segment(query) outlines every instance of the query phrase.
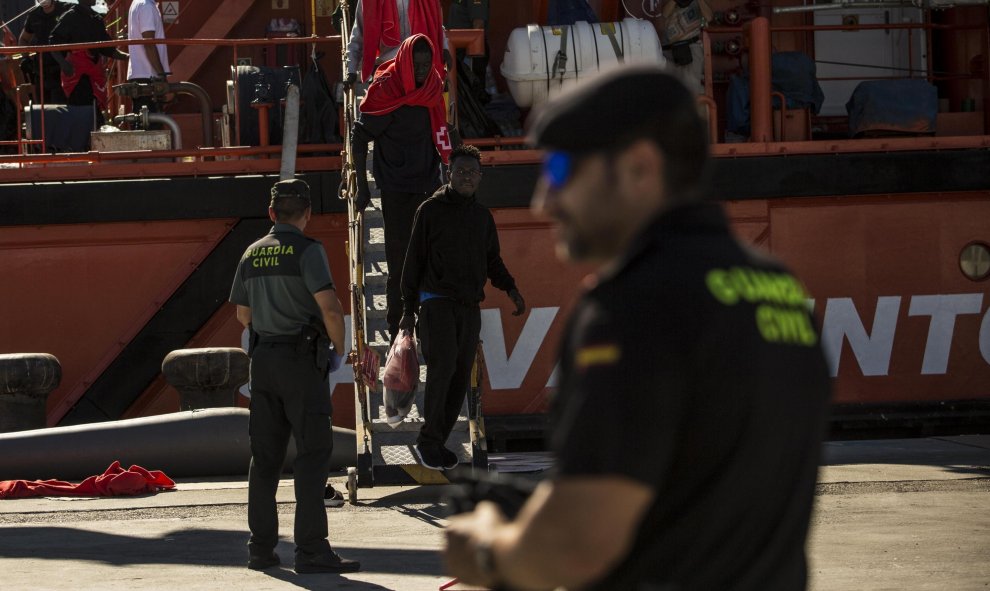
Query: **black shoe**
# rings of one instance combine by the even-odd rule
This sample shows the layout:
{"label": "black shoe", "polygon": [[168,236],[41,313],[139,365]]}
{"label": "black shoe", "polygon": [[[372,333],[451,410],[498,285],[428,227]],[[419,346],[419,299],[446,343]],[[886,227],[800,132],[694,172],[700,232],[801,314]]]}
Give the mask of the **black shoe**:
{"label": "black shoe", "polygon": [[311,555],[301,553],[297,553],[295,561],[295,572],[299,574],[322,573],[345,573],[356,572],[360,570],[360,562],[353,560],[341,558],[335,552],[331,551],[325,554]]}
{"label": "black shoe", "polygon": [[248,564],[248,568],[254,570],[262,570],[281,565],[279,556],[272,551],[270,554],[257,556],[252,555],[249,559]]}
{"label": "black shoe", "polygon": [[324,502],[326,507],[336,508],[344,505],[345,501],[343,495],[329,484],[327,484],[324,496]]}
{"label": "black shoe", "polygon": [[458,465],[459,461],[458,456],[453,452],[445,447],[441,447],[440,449],[443,461],[443,469],[453,469]]}
{"label": "black shoe", "polygon": [[421,465],[427,468],[435,470],[442,470],[444,466],[444,457],[442,451],[444,449],[442,446],[427,444],[416,444],[413,449],[417,459]]}

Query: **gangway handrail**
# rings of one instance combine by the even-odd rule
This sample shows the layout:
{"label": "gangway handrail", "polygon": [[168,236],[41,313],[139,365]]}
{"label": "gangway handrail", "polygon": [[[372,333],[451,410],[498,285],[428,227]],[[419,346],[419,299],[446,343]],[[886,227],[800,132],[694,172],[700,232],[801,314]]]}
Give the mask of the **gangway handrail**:
{"label": "gangway handrail", "polygon": [[[364,259],[365,246],[364,229],[364,209],[357,207],[359,187],[352,143],[351,128],[356,118],[357,99],[354,85],[345,85],[343,91],[343,147],[341,151],[341,180],[339,197],[347,203],[348,221],[348,235],[347,252],[349,272],[349,289],[351,312],[351,344],[350,359],[352,363],[356,406],[355,429],[356,435],[357,467],[348,469],[347,487],[349,499],[353,505],[356,500],[358,482],[366,486],[373,485],[372,459],[373,437],[372,413],[370,394],[377,382],[377,375],[369,375],[373,371],[377,374],[377,367],[372,368],[368,366],[370,356],[375,356],[367,341],[366,290]],[[341,71],[343,76],[348,70],[350,56],[347,48],[350,38],[349,28],[351,21],[348,3],[342,3],[341,36]]]}

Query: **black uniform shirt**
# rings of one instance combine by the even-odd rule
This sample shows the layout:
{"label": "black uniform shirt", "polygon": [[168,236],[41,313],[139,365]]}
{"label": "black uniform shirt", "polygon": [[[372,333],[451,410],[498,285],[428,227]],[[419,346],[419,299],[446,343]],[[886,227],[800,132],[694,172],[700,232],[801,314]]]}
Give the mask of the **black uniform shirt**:
{"label": "black uniform shirt", "polygon": [[[50,35],[50,44],[80,43],[110,41],[110,39],[102,16],[88,7],[80,5],[75,5],[66,10],[58,20]],[[109,47],[96,49],[90,51],[109,57],[113,57],[116,49]]]}
{"label": "black uniform shirt", "polygon": [[652,489],[656,496],[639,527],[630,554],[593,589],[634,589],[636,579],[663,589],[804,589],[806,578],[805,544],[830,390],[828,374],[801,284],[778,264],[739,245],[730,235],[724,215],[717,205],[692,205],[664,213],[644,232],[619,269],[585,293],[572,316],[563,345],[560,386],[552,409],[555,425],[552,443],[562,477],[616,475],[630,478]]}
{"label": "black uniform shirt", "polygon": [[[56,0],[53,4],[53,11],[49,14],[39,7],[29,12],[24,25],[24,30],[28,33],[33,35],[33,43],[37,45],[45,45],[49,44],[49,37],[59,17],[68,10],[69,5]],[[50,65],[57,68],[56,64],[50,53],[45,53],[45,63],[46,75],[49,75],[48,69]],[[55,70],[56,74],[59,70]]]}
{"label": "black uniform shirt", "polygon": [[294,225],[276,223],[268,235],[249,246],[238,264],[229,299],[232,303],[252,308],[252,328],[261,336],[286,336],[298,334],[303,327],[315,321],[322,324],[322,313],[312,294],[334,287],[325,251],[320,242],[306,236]]}
{"label": "black uniform shirt", "polygon": [[433,140],[433,134],[428,110],[424,107],[404,105],[385,115],[370,115],[362,113],[356,123],[375,141],[373,171],[377,186],[386,191],[412,193],[433,193],[440,185],[440,157]]}
{"label": "black uniform shirt", "polygon": [[413,314],[417,312],[420,291],[454,299],[464,304],[476,304],[484,300],[484,287],[489,278],[494,286],[507,292],[516,288],[513,278],[505,266],[500,254],[500,246],[495,222],[491,212],[473,197],[462,197],[446,184],[418,208],[416,215],[402,273],[402,291],[405,314]]}

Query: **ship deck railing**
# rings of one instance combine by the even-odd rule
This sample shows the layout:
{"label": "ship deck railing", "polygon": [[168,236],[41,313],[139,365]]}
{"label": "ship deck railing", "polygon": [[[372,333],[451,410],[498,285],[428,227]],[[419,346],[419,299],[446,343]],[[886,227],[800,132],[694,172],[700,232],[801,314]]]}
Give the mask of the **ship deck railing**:
{"label": "ship deck railing", "polygon": [[[276,173],[279,169],[281,145],[198,147],[173,150],[95,151],[71,153],[48,153],[42,116],[40,140],[23,136],[22,124],[29,89],[43,97],[44,72],[38,71],[38,89],[17,81],[16,59],[24,54],[127,46],[132,52],[140,46],[163,43],[170,46],[205,46],[229,48],[233,66],[251,47],[308,44],[331,55],[340,50],[340,36],[249,39],[119,39],[98,43],[0,48],[0,81],[12,88],[18,116],[16,140],[0,141],[0,149],[16,149],[16,154],[0,154],[1,182],[36,182],[58,180],[252,174]],[[717,157],[781,156],[814,154],[981,149],[990,148],[990,138],[985,127],[990,121],[984,118],[984,128],[971,135],[828,139],[782,137],[784,125],[774,131],[773,118],[785,115],[772,109],[773,93],[770,87],[769,60],[772,35],[784,32],[808,32],[819,30],[884,29],[929,30],[955,28],[929,22],[882,25],[770,27],[767,19],[756,18],[742,27],[709,28],[702,34],[707,57],[711,57],[712,35],[743,34],[749,56],[753,132],[748,142],[726,143],[720,134],[718,106],[713,89],[711,59],[706,59],[706,93],[698,97],[700,110],[706,111],[709,120],[712,152]],[[526,146],[524,138],[516,137],[470,138],[465,141],[483,149],[483,164],[489,166],[535,163],[540,161],[541,153]],[[298,147],[297,170],[301,172],[339,170],[341,144],[303,144]],[[452,31],[452,47],[471,47],[477,43],[479,30]],[[109,69],[109,85],[125,81],[126,65],[114,61]],[[231,143],[238,144],[240,117],[225,112],[231,127]],[[109,111],[115,114],[124,103],[123,99],[111,93]],[[968,76],[983,80],[985,88],[990,89],[990,74],[985,70]],[[927,66],[925,77],[934,82],[940,77]],[[448,86],[456,93],[456,81]]]}

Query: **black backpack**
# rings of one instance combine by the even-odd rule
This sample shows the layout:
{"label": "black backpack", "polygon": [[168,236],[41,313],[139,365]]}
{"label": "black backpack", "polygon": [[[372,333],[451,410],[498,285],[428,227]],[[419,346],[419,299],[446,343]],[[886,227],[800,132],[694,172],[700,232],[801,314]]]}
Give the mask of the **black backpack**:
{"label": "black backpack", "polygon": [[301,118],[299,132],[299,143],[305,144],[334,143],[342,140],[338,132],[338,118],[336,104],[332,97],[331,90],[322,71],[319,66],[318,61],[322,58],[322,54],[316,54],[316,59],[310,58],[310,66],[300,88],[301,108]]}

